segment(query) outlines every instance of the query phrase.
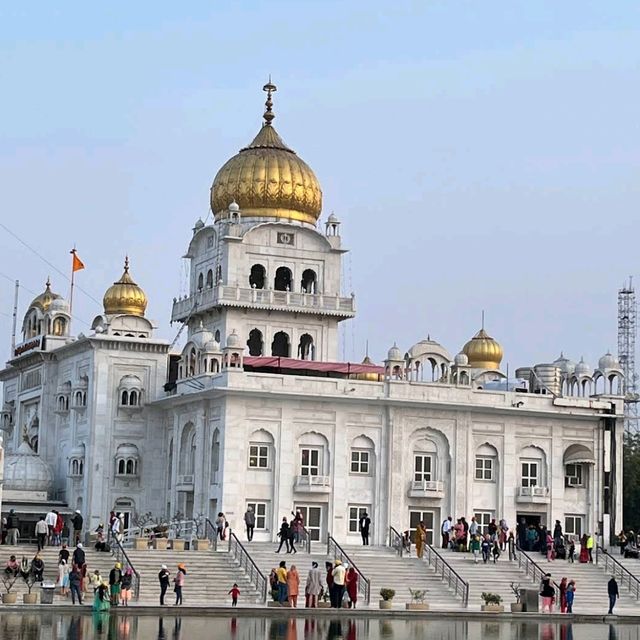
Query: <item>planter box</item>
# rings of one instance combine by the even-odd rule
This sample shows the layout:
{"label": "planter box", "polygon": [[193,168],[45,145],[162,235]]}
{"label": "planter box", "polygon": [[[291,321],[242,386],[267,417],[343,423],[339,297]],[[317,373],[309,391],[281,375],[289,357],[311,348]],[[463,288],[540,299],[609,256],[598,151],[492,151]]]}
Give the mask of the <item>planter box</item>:
{"label": "planter box", "polygon": [[510,604],[511,612],[514,613],[519,613],[523,612],[523,604],[521,603],[512,603]]}
{"label": "planter box", "polygon": [[2,595],[2,600],[3,604],[16,604],[17,600],[17,593],[13,593],[9,592],[11,593],[6,593]]}
{"label": "planter box", "polygon": [[192,541],[192,546],[193,550],[198,551],[207,551],[210,547],[210,543],[208,539],[196,539]]}
{"label": "planter box", "polygon": [[148,547],[148,540],[145,536],[145,538],[135,538],[134,541],[134,549],[137,550],[146,550]]}
{"label": "planter box", "polygon": [[380,600],[379,603],[379,608],[382,609],[392,609],[393,605],[393,604],[392,600]]}
{"label": "planter box", "polygon": [[37,604],[38,600],[38,594],[36,593],[32,593],[30,594],[26,593],[24,594],[23,595],[23,603],[26,604],[32,605]]}
{"label": "planter box", "polygon": [[484,612],[497,613],[503,613],[504,611],[504,606],[502,605],[490,604],[486,605],[482,605],[480,609]]}
{"label": "planter box", "polygon": [[185,547],[185,540],[183,539],[176,539],[172,540],[172,549],[175,551],[184,551]]}
{"label": "planter box", "polygon": [[407,603],[405,604],[406,610],[427,611],[429,610],[429,605],[426,603]]}
{"label": "planter box", "polygon": [[166,550],[168,545],[168,539],[166,538],[155,538],[152,543],[154,549],[159,550]]}

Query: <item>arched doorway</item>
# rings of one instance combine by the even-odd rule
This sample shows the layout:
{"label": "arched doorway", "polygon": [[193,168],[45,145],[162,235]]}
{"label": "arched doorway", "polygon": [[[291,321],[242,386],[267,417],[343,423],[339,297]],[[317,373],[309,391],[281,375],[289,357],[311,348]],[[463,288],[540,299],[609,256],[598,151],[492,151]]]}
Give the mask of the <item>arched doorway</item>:
{"label": "arched doorway", "polygon": [[274,289],[280,291],[290,291],[292,282],[292,273],[290,269],[286,267],[280,267],[276,270],[274,286]]}
{"label": "arched doorway", "polygon": [[287,333],[280,331],[275,334],[273,340],[271,348],[272,352],[272,356],[289,357],[290,353],[290,341],[289,336]]}
{"label": "arched doorway", "polygon": [[255,328],[249,332],[249,338],[247,344],[249,351],[249,356],[263,356],[263,338],[262,333],[259,329]]}

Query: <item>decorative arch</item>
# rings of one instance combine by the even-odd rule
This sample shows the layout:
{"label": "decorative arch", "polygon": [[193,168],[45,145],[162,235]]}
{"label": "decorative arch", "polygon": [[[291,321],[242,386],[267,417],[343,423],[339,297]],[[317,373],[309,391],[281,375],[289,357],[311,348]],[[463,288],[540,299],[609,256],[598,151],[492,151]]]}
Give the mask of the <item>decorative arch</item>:
{"label": "decorative arch", "polygon": [[137,477],[139,470],[139,460],[140,458],[138,449],[136,445],[129,443],[124,443],[117,446],[115,461],[116,475],[122,477]]}
{"label": "decorative arch", "polygon": [[449,440],[444,433],[431,427],[421,427],[416,429],[410,434],[408,451],[413,458],[411,467],[413,472],[412,477],[414,482],[427,481],[437,481],[446,482],[450,476],[451,461]]}
{"label": "decorative arch", "polygon": [[291,291],[293,278],[291,270],[288,267],[282,266],[277,268],[275,275],[274,284],[274,289],[278,291]]}
{"label": "decorative arch", "polygon": [[375,443],[371,438],[363,434],[352,439],[350,446],[350,453],[349,468],[351,474],[373,476],[375,472]]}
{"label": "decorative arch", "polygon": [[202,273],[201,272],[198,276],[197,287],[199,291],[203,289],[204,287],[204,277]]}
{"label": "decorative arch", "polygon": [[491,482],[497,482],[498,476],[499,455],[498,448],[492,443],[486,441],[479,444],[475,450],[475,455],[473,463],[474,467],[474,478],[476,481]]}
{"label": "decorative arch", "polygon": [[192,422],[187,422],[183,427],[180,440],[179,463],[179,474],[184,475],[190,475],[194,473],[195,465],[195,452],[193,449],[196,433],[195,428]]}
{"label": "decorative arch", "polygon": [[250,270],[249,279],[249,284],[251,288],[260,289],[265,289],[266,271],[265,267],[261,264],[253,264]]}
{"label": "decorative arch", "polygon": [[250,331],[249,335],[249,339],[247,340],[247,344],[249,351],[249,356],[262,356],[264,348],[263,334],[259,329],[255,328]]}
{"label": "decorative arch", "polygon": [[542,446],[538,444],[532,443],[521,447],[519,451],[519,456],[521,485],[523,488],[539,486],[544,487],[548,486],[547,477],[548,479],[547,454]]}
{"label": "decorative arch", "polygon": [[274,334],[273,341],[271,346],[272,356],[286,357],[290,357],[290,338],[288,334],[284,331],[280,331]]}
{"label": "decorative arch", "polygon": [[214,270],[210,269],[207,271],[206,280],[206,287],[208,288],[212,288],[214,283],[213,271]]}
{"label": "decorative arch", "polygon": [[315,360],[315,347],[313,338],[309,333],[305,333],[301,335],[298,347],[298,358],[302,360]]}
{"label": "decorative arch", "polygon": [[329,441],[325,435],[317,431],[305,431],[298,436],[297,440],[300,457],[300,464],[299,475],[304,476],[327,476],[330,468],[330,454]]}
{"label": "decorative arch", "polygon": [[301,287],[301,292],[309,294],[315,294],[317,289],[317,277],[316,272],[312,269],[305,269],[302,274]]}

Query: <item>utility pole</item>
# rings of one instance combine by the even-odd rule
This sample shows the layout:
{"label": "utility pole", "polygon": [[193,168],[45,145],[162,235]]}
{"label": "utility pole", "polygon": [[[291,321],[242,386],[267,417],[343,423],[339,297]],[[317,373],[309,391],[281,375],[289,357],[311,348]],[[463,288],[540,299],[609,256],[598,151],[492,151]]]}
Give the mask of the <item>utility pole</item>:
{"label": "utility pole", "polygon": [[637,434],[639,429],[638,420],[638,398],[637,377],[635,367],[635,348],[637,329],[637,306],[635,293],[631,275],[628,282],[618,292],[618,359],[624,374],[624,418],[625,432]]}

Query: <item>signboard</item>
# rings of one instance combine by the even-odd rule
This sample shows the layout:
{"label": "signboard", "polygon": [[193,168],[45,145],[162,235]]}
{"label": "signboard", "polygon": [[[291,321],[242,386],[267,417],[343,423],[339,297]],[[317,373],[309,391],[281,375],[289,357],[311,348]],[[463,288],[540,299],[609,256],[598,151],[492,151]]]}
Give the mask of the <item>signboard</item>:
{"label": "signboard", "polygon": [[34,350],[44,350],[44,336],[37,336],[19,344],[15,346],[14,351],[14,357],[17,357]]}

